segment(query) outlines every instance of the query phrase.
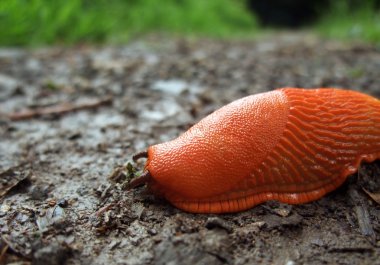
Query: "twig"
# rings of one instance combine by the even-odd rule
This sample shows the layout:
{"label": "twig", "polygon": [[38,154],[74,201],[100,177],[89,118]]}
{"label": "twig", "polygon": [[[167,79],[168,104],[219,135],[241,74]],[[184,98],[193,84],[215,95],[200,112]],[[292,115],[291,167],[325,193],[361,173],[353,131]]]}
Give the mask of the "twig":
{"label": "twig", "polygon": [[111,203],[101,208],[96,212],[95,213],[96,216],[101,216],[102,214],[110,209],[116,205],[116,203]]}
{"label": "twig", "polygon": [[71,112],[76,111],[95,108],[112,103],[112,97],[107,97],[107,98],[99,100],[92,102],[75,105],[71,103],[65,102],[67,103],[63,103],[53,106],[34,109],[29,109],[18,112],[7,114],[8,118],[12,121],[25,120],[47,115],[59,115]]}
{"label": "twig", "polygon": [[357,218],[359,229],[362,235],[366,236],[370,241],[372,244],[376,238],[376,235],[371,222],[370,217],[368,210],[368,208],[364,198],[363,194],[359,193],[358,190],[359,189],[357,185],[351,183],[349,186],[348,193],[350,199],[352,204],[354,205],[354,212]]}
{"label": "twig", "polygon": [[6,253],[9,247],[9,245],[5,243],[6,245],[1,249],[0,254],[0,264],[5,264],[6,258]]}

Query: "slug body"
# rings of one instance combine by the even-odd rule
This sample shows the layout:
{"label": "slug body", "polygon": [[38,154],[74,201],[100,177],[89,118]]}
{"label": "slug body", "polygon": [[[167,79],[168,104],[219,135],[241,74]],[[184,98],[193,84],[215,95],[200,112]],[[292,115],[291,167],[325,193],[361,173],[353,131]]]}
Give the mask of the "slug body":
{"label": "slug body", "polygon": [[[349,174],[355,173],[362,161],[371,162],[380,157],[380,100],[355,91],[328,88],[314,89],[285,88],[246,97],[235,101],[221,108],[203,119],[175,140],[148,147],[144,181],[153,193],[162,195],[175,206],[188,212],[201,213],[221,213],[242,211],[268,200],[275,200],[291,204],[305,203],[319,198],[341,185]],[[139,185],[143,180],[137,180]]]}

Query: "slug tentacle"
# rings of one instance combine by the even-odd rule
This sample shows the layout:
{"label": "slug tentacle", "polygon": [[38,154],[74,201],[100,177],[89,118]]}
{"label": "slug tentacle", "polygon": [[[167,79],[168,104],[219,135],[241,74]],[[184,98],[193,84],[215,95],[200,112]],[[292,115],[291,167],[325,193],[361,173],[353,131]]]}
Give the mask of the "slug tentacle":
{"label": "slug tentacle", "polygon": [[149,171],[145,171],[143,174],[137,177],[132,179],[128,184],[126,188],[128,190],[130,190],[142,185],[146,184],[150,182],[152,178]]}
{"label": "slug tentacle", "polygon": [[148,158],[148,153],[147,151],[143,151],[141,152],[140,152],[132,156],[133,161],[136,162],[141,158]]}

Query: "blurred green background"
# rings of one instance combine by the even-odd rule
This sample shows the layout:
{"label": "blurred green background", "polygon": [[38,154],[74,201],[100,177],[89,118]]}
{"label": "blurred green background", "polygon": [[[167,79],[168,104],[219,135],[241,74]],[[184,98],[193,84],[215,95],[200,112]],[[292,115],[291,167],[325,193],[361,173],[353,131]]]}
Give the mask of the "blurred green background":
{"label": "blurred green background", "polygon": [[380,0],[322,0],[318,1],[290,0],[171,0],[56,0],[0,0],[0,46],[34,46],[55,44],[108,43],[120,44],[149,33],[162,33],[178,36],[213,37],[222,38],[251,38],[269,30],[278,29],[309,30],[328,37],[346,39],[356,39],[366,42],[380,44]]}

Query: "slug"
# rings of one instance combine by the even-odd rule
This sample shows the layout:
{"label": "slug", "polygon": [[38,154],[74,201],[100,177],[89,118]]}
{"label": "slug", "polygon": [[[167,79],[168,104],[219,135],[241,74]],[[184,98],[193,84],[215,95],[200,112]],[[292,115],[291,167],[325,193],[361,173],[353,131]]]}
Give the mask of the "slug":
{"label": "slug", "polygon": [[222,107],[200,121],[174,140],[149,147],[147,151],[134,155],[134,160],[145,157],[147,161],[142,175],[129,182],[129,189],[146,184],[151,192],[162,196],[175,206],[186,211],[196,213],[222,213],[243,211],[268,200],[275,200],[290,204],[300,204],[318,199],[342,184],[349,175],[356,172],[362,161],[371,162],[380,158],[380,100],[365,94],[348,90],[329,88],[311,89],[284,88],[245,97]]}

